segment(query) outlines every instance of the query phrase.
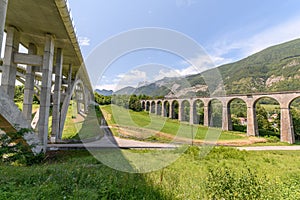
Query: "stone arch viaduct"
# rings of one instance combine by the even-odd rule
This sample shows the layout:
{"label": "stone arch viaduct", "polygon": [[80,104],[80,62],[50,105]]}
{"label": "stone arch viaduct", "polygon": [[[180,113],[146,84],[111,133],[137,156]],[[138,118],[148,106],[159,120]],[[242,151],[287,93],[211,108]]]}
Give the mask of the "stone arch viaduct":
{"label": "stone arch viaduct", "polygon": [[[196,102],[202,102],[204,110],[204,126],[211,126],[211,102],[216,99],[222,103],[222,130],[232,130],[232,125],[230,107],[231,102],[236,99],[242,100],[246,104],[247,108],[247,136],[258,136],[258,129],[256,117],[256,103],[261,99],[266,97],[271,98],[275,100],[279,103],[280,111],[280,135],[281,141],[290,143],[294,143],[295,141],[292,119],[290,111],[291,103],[296,99],[300,97],[300,91],[293,91],[289,92],[263,93],[243,95],[239,95],[225,96],[204,98],[174,99],[166,99],[146,100],[142,100],[141,103],[144,110],[165,117],[174,118],[174,106],[176,101],[178,104],[178,121],[187,121],[191,124],[197,124],[200,122],[197,120],[196,107]],[[189,106],[189,119],[184,119],[183,109],[185,104]]]}
{"label": "stone arch viaduct", "polygon": [[[1,61],[0,70],[2,74],[0,92],[0,129],[6,131],[17,131],[18,128],[30,128],[32,119],[32,109],[33,95],[37,95],[40,100],[39,115],[37,126],[38,133],[29,133],[25,135],[23,139],[29,144],[38,143],[37,147],[32,151],[37,152],[42,150],[46,151],[49,139],[48,135],[49,129],[49,111],[52,106],[52,115],[51,140],[56,141],[61,139],[64,125],[68,109],[71,99],[77,100],[77,112],[88,112],[88,106],[91,102],[93,97],[93,90],[84,62],[77,39],[67,0],[45,0],[41,1],[31,0],[22,1],[16,0],[0,0],[0,53],[1,51],[3,34],[6,32],[6,38],[3,61]],[[22,113],[14,103],[14,93],[16,79],[25,85]],[[20,44],[24,46],[29,52],[24,53],[19,50]]]}

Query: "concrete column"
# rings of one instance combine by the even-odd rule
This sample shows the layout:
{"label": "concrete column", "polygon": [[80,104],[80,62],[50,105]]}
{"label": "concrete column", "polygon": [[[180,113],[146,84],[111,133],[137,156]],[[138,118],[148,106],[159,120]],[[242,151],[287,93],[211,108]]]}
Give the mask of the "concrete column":
{"label": "concrete column", "polygon": [[258,126],[256,118],[256,113],[255,109],[256,110],[253,104],[253,102],[247,102],[247,136],[258,136]]}
{"label": "concrete column", "polygon": [[175,115],[173,112],[173,102],[169,102],[169,118],[171,119],[175,118],[174,114]]}
{"label": "concrete column", "polygon": [[13,27],[8,27],[7,30],[6,46],[5,49],[3,67],[2,76],[2,80],[1,85],[5,92],[8,94],[9,98],[13,100],[14,98],[15,86],[16,76],[17,64],[14,63],[14,53],[17,53],[19,48],[19,33],[17,29]]}
{"label": "concrete column", "polygon": [[48,34],[45,37],[45,44],[43,60],[42,73],[42,83],[40,99],[40,115],[38,127],[39,135],[39,137],[42,142],[44,151],[46,151],[48,139],[48,128],[49,112],[50,104],[51,90],[52,74],[53,64],[54,44],[54,40],[52,36]]}
{"label": "concrete column", "polygon": [[158,102],[159,101],[155,102],[155,115],[158,115],[158,106],[159,106]]}
{"label": "concrete column", "polygon": [[[27,66],[26,69],[26,76],[24,92],[23,109],[23,114],[29,125],[30,123],[31,125],[32,117],[32,106],[34,91],[34,85],[35,71],[35,67],[31,66]],[[37,54],[37,49],[35,45],[31,43],[30,42],[28,49],[28,54],[34,55]]]}
{"label": "concrete column", "polygon": [[295,143],[295,139],[293,126],[292,119],[290,111],[290,109],[282,106],[280,116],[281,116],[280,123],[280,127],[281,141],[283,142],[287,142],[291,144]]}
{"label": "concrete column", "polygon": [[152,109],[152,102],[150,102],[149,107],[149,112],[151,115]]}
{"label": "concrete column", "polygon": [[67,79],[68,89],[67,90],[68,94],[71,94],[72,90],[71,92],[72,88],[71,89],[72,85],[72,64],[70,64],[69,67],[68,71],[68,75]]}
{"label": "concrete column", "polygon": [[209,106],[210,105],[204,105],[204,126],[205,126],[209,127],[210,125],[211,111],[209,110],[211,110]]}
{"label": "concrete column", "polygon": [[232,130],[232,125],[231,116],[230,107],[228,103],[229,102],[222,102],[223,104],[222,119],[222,130],[226,130],[227,131]]}
{"label": "concrete column", "polygon": [[84,112],[87,113],[88,113],[88,99],[87,94],[88,92],[85,86],[83,86],[83,91],[84,105]]}
{"label": "concrete column", "polygon": [[165,109],[165,103],[166,102],[162,101],[161,108],[161,116],[164,117],[165,117],[166,113],[166,109],[165,111],[166,107]]}
{"label": "concrete column", "polygon": [[178,119],[179,121],[183,121],[184,117],[183,114],[184,116],[184,107],[183,102],[180,102],[179,100],[178,105],[179,103],[178,112]]}
{"label": "concrete column", "polygon": [[144,110],[146,113],[147,109],[147,101],[145,101],[145,106]]}
{"label": "concrete column", "polygon": [[157,102],[154,103],[154,108],[153,113],[156,114],[157,114]]}
{"label": "concrete column", "polygon": [[6,17],[7,6],[8,0],[0,0],[0,55],[2,51],[2,45],[3,39],[4,29],[5,25]]}
{"label": "concrete column", "polygon": [[189,116],[190,116],[189,122],[191,125],[195,124],[195,118],[196,114],[195,116],[194,106],[192,101],[190,101],[190,110],[189,114],[190,112]]}
{"label": "concrete column", "polygon": [[59,136],[60,130],[59,131],[60,123],[60,108],[61,88],[62,78],[63,58],[63,53],[62,49],[58,48],[57,51],[56,56],[55,75],[55,81],[53,99],[52,118],[52,127],[51,142],[56,142],[59,138],[60,140]]}
{"label": "concrete column", "polygon": [[77,113],[79,114],[81,109],[80,104],[81,103],[80,92],[76,90],[76,89],[75,87],[76,95],[77,109]]}
{"label": "concrete column", "polygon": [[[163,117],[169,117],[170,116],[169,110],[170,111],[170,105],[169,102],[165,102],[165,105],[164,105],[164,116]],[[167,105],[169,105],[167,106]],[[168,115],[169,114],[169,116]],[[168,106],[169,106],[169,107]]]}

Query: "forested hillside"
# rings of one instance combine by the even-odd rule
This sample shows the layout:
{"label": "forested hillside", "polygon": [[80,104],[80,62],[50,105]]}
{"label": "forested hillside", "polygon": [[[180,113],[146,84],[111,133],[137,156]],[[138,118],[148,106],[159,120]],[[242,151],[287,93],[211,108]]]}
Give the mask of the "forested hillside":
{"label": "forested hillside", "polygon": [[[227,94],[237,94],[252,93],[270,91],[280,91],[299,90],[300,86],[300,39],[295,40],[278,45],[270,47],[262,51],[248,57],[237,62],[220,66],[217,68],[221,73]],[[191,94],[199,96],[205,96],[209,94],[208,89],[202,76],[210,77],[207,79],[211,80],[210,85],[213,85],[213,89],[217,90],[219,86],[218,83],[214,83],[214,76],[210,73],[214,70],[209,70],[202,73],[180,78],[165,78],[154,83],[131,90],[137,95],[144,94],[152,96],[186,96]],[[116,92],[120,94],[121,92]]]}

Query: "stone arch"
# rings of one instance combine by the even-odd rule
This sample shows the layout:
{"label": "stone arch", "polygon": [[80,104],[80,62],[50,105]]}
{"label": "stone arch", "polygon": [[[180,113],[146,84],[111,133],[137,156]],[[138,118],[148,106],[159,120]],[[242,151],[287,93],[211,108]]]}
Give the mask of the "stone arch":
{"label": "stone arch", "polygon": [[156,103],[155,101],[151,101],[150,108],[150,113],[155,113]]}
{"label": "stone arch", "polygon": [[141,105],[142,110],[145,110],[146,106],[145,104],[146,104],[144,100],[143,102],[142,100]]}
{"label": "stone arch", "polygon": [[[280,108],[280,101],[276,98],[272,96],[264,95],[266,96],[261,96],[256,99],[253,104],[254,112],[254,123],[257,134],[263,136],[267,135],[276,136],[280,138],[281,138],[280,133],[280,125],[281,127],[280,116],[281,111]],[[270,107],[268,103],[274,103],[272,104],[274,108]]]}
{"label": "stone arch", "polygon": [[[0,129],[9,135],[14,134],[19,130],[23,128],[28,129],[30,129],[30,127],[26,120],[18,108],[13,101],[11,101],[9,97],[0,86]],[[40,153],[41,152],[43,148],[41,144],[41,142],[38,137],[34,132],[30,131],[26,133],[25,134],[21,140],[25,143],[29,145],[33,145],[32,150],[32,152],[36,153]]]}
{"label": "stone arch", "polygon": [[209,122],[208,123],[210,127],[222,127],[222,125],[223,105],[221,101],[221,100],[214,98],[208,102],[208,118]]}
{"label": "stone arch", "polygon": [[203,126],[204,122],[204,102],[200,99],[196,99],[196,100],[192,102],[192,113],[193,111],[192,117],[193,115],[192,119],[192,123],[195,124],[202,124]]}
{"label": "stone arch", "polygon": [[145,111],[151,112],[150,111],[150,101],[146,101],[145,107]]}
{"label": "stone arch", "polygon": [[[62,135],[64,127],[67,114],[70,102],[72,98],[74,91],[75,93],[76,85],[78,85],[79,84],[83,86],[83,93],[85,93],[85,89],[82,80],[78,79],[77,80],[73,82],[64,99],[61,109],[61,115],[60,120],[61,118],[60,128],[59,132],[58,139],[62,139]],[[86,103],[87,105],[87,102],[85,102]],[[86,99],[84,100],[86,101]]]}
{"label": "stone arch", "polygon": [[[288,102],[288,107],[287,111],[288,111],[287,115],[285,118],[286,122],[285,123],[286,127],[283,127],[282,127],[283,125],[282,123],[280,127],[285,128],[286,131],[287,129],[287,136],[286,136],[289,143],[295,143],[295,141],[299,141],[300,139],[300,95],[290,100],[292,101]],[[283,130],[280,131],[283,132]]]}
{"label": "stone arch", "polygon": [[233,97],[235,98],[230,99],[227,104],[226,106],[228,110],[228,116],[229,130],[231,130],[243,132],[247,132],[247,106],[246,101],[241,98],[237,97]]}
{"label": "stone arch", "polygon": [[170,117],[170,105],[169,101],[163,101],[163,111],[162,116],[165,117]]}
{"label": "stone arch", "polygon": [[73,93],[74,95],[72,97],[74,101],[75,99],[77,106],[77,113],[82,113],[80,112],[86,113],[87,111],[87,101],[85,92],[85,88],[83,83],[84,82],[80,81],[75,85],[75,90],[74,88]]}
{"label": "stone arch", "polygon": [[190,120],[190,102],[188,100],[184,100],[180,103],[179,108],[180,109],[179,116],[180,114],[179,119],[180,121],[184,121],[189,122]]}
{"label": "stone arch", "polygon": [[170,108],[170,118],[173,119],[178,119],[179,107],[179,102],[177,100],[173,100],[172,102],[171,100],[170,106],[171,110]]}
{"label": "stone arch", "polygon": [[160,100],[156,102],[156,114],[158,115],[162,115],[162,101]]}

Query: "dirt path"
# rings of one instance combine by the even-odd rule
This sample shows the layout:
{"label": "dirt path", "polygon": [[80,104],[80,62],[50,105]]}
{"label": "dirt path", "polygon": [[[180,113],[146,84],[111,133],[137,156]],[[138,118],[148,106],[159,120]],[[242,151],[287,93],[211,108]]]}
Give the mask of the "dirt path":
{"label": "dirt path", "polygon": [[[134,127],[134,128],[130,127],[120,126],[112,126],[117,129],[122,139],[123,138],[131,138],[137,140],[143,141],[149,137],[150,136],[155,136],[164,139],[173,143],[180,143],[191,144],[193,139],[189,138],[177,137],[173,135],[165,133],[147,129]],[[256,143],[263,143],[268,141],[264,138],[252,137],[245,137],[245,139],[227,140],[221,140],[216,142],[216,145],[229,146],[241,146],[250,145]],[[211,142],[203,140],[195,139],[194,138],[193,143],[193,144],[198,145],[200,145],[204,143],[214,143],[215,145],[215,141],[211,141]]]}

